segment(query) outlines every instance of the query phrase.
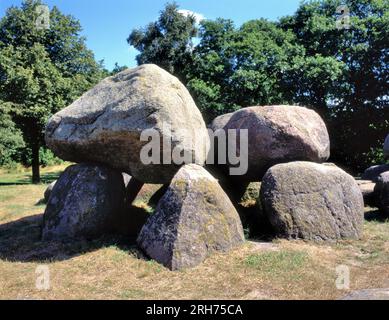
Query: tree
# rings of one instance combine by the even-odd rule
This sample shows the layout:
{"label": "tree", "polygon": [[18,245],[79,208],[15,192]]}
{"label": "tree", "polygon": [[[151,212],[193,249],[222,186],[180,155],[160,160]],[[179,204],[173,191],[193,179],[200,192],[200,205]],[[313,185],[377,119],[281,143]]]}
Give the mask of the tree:
{"label": "tree", "polygon": [[39,164],[39,151],[44,142],[43,135],[45,124],[50,116],[70,103],[99,80],[103,74],[102,66],[95,61],[92,52],[86,48],[85,39],[80,36],[81,27],[78,21],[71,16],[65,16],[55,6],[50,13],[50,28],[37,28],[36,22],[39,14],[38,6],[43,4],[40,0],[25,0],[20,7],[12,7],[7,10],[6,14],[0,21],[0,99],[8,105],[12,119],[21,130],[25,141],[32,154],[33,183],[40,182]]}
{"label": "tree", "polygon": [[214,21],[210,20],[202,20],[199,32],[200,41],[193,52],[193,61],[188,71],[187,77],[188,81],[187,85],[197,104],[202,112],[205,119],[209,122],[218,115],[236,110],[240,107],[234,101],[234,91],[230,91],[230,80],[234,72],[234,57],[233,46],[235,42],[236,34],[236,30],[232,21],[227,19],[218,19]]}
{"label": "tree", "polygon": [[4,165],[12,163],[14,158],[19,152],[25,146],[21,131],[16,128],[14,122],[13,122],[6,104],[4,102],[0,101],[0,156],[0,165]]}
{"label": "tree", "polygon": [[108,73],[111,75],[114,75],[123,71],[127,69],[128,67],[124,65],[125,66],[121,66],[116,62],[114,67],[112,71],[113,72]]}
{"label": "tree", "polygon": [[[218,115],[235,110],[239,108],[258,105],[305,103],[318,109],[326,103],[327,95],[314,100],[307,94],[315,86],[326,89],[335,87],[335,81],[342,72],[342,65],[334,59],[326,58],[319,55],[307,58],[305,48],[297,40],[293,32],[279,28],[277,24],[263,19],[249,21],[243,24],[239,29],[235,29],[231,20],[219,19],[215,21],[203,21],[200,30],[200,42],[193,52],[193,64],[189,78],[188,86],[208,121]],[[307,96],[311,99],[301,99]]]}
{"label": "tree", "polygon": [[[186,51],[187,45],[178,46],[179,50],[174,52],[174,37],[187,44],[191,41],[191,33],[184,33],[182,38],[168,28],[160,28],[160,21],[169,21],[168,26],[175,25],[175,18],[164,19],[168,17],[178,17],[177,6],[172,6],[162,12],[159,21],[151,24],[142,31],[133,31],[134,39],[139,39],[137,48],[140,52],[138,63],[153,62],[181,76],[208,122],[217,116],[247,106],[285,103],[307,106],[319,112],[325,120],[329,129],[332,145],[332,160],[357,172],[367,168],[378,148],[382,149],[382,143],[389,130],[389,75],[388,71],[389,57],[388,43],[389,21],[389,2],[385,0],[304,0],[294,15],[282,18],[277,23],[262,19],[249,21],[237,29],[231,20],[222,19],[201,21],[199,33],[199,44]],[[350,28],[339,28],[339,8],[341,4],[346,5],[350,12]],[[172,51],[163,51],[165,42]]]}
{"label": "tree", "polygon": [[[313,73],[305,71],[306,80],[299,85],[297,101],[323,105],[327,108],[326,120],[330,128],[333,159],[357,171],[364,170],[371,160],[368,156],[371,149],[382,149],[382,143],[389,130],[389,116],[389,75],[388,71],[389,55],[388,44],[389,34],[389,2],[384,0],[322,0],[302,3],[295,15],[281,19],[279,24],[282,29],[292,31],[296,36],[296,41],[306,49],[307,61],[318,58],[323,62],[312,68]],[[337,28],[336,20],[340,17],[336,14],[338,6],[346,5],[350,13],[349,29],[341,29]],[[327,68],[334,69],[339,67],[338,77],[329,81],[320,74]],[[303,95],[307,87],[309,92]]]}
{"label": "tree", "polygon": [[158,21],[151,23],[144,28],[133,30],[127,39],[128,43],[141,52],[136,58],[139,65],[147,63],[153,63],[158,65],[174,75],[178,76],[181,80],[185,82],[185,69],[191,62],[191,55],[193,48],[193,39],[197,34],[196,19],[193,15],[185,16],[178,11],[178,5],[175,3],[169,3],[161,13]]}

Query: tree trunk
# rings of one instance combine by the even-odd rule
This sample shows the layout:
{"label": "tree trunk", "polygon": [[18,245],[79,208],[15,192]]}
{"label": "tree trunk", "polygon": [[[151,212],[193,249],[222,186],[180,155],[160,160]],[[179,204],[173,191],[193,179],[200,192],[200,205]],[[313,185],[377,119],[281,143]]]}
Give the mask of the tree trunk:
{"label": "tree trunk", "polygon": [[40,148],[39,143],[33,143],[32,148],[32,182],[33,184],[37,184],[40,183],[40,167],[39,150]]}

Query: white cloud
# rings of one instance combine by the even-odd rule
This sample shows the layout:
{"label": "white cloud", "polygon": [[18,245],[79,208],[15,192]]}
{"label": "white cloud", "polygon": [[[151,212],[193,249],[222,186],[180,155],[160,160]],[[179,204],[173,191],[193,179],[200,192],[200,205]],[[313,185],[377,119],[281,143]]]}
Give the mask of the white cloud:
{"label": "white cloud", "polygon": [[186,17],[193,15],[196,19],[196,23],[200,23],[203,20],[205,20],[205,16],[199,13],[194,12],[190,10],[182,9],[177,11],[179,12],[179,13]]}

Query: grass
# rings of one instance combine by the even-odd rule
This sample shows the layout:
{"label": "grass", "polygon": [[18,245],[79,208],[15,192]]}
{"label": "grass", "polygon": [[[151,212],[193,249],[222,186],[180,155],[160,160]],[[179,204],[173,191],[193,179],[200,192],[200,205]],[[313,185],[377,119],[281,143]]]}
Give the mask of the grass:
{"label": "grass", "polygon": [[268,252],[257,254],[251,255],[245,259],[246,265],[262,272],[277,276],[282,273],[286,270],[293,271],[303,268],[307,261],[308,257],[307,252],[297,251],[281,251],[277,252]]}
{"label": "grass", "polygon": [[[338,299],[349,292],[336,289],[336,266],[345,265],[350,268],[351,290],[389,287],[389,221],[372,209],[367,211],[364,238],[360,241],[343,241],[333,244],[318,244],[309,242],[276,240],[270,243],[249,242],[227,254],[216,254],[194,269],[177,272],[171,272],[154,261],[147,259],[137,248],[134,242],[121,237],[107,237],[93,241],[61,242],[44,243],[40,239],[40,229],[44,206],[38,205],[47,184],[35,185],[29,184],[29,172],[0,172],[0,207],[0,299],[207,299]],[[37,279],[36,268],[41,265],[48,265],[50,272],[50,289],[46,291],[37,290],[35,283]],[[151,212],[153,208],[144,204],[161,186],[146,186],[137,201],[140,207]],[[43,168],[43,174],[55,178],[65,167]]]}

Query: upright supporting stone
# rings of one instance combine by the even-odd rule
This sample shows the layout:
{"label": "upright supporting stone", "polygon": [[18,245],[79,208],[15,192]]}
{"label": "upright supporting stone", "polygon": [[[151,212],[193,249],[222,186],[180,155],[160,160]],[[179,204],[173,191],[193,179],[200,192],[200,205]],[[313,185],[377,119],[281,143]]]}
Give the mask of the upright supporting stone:
{"label": "upright supporting stone", "polygon": [[114,230],[116,222],[119,218],[124,208],[125,200],[125,190],[123,178],[121,172],[101,165],[85,164],[81,164],[68,167],[54,186],[45,211],[44,216],[42,236],[43,240],[59,240],[63,238],[90,238],[99,237]]}
{"label": "upright supporting stone", "polygon": [[155,213],[150,217],[140,233],[137,241],[139,245],[151,258],[173,270],[179,270],[197,266],[212,253],[216,251],[225,252],[244,242],[243,228],[238,214],[231,202],[218,183],[205,169],[196,165],[187,165],[180,169],[170,185],[168,190],[159,203]]}

